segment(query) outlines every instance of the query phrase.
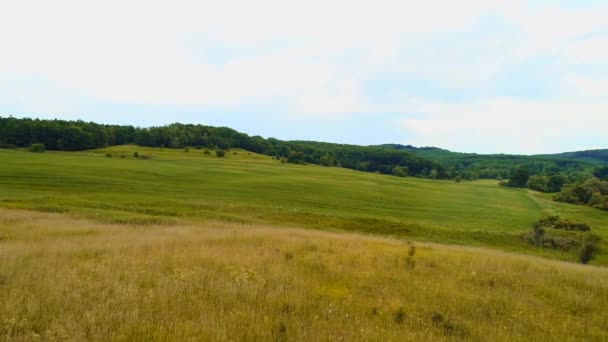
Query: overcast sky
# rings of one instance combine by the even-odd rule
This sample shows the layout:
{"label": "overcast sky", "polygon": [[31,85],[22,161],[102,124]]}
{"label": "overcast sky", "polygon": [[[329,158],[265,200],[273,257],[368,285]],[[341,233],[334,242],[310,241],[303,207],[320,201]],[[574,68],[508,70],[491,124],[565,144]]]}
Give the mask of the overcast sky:
{"label": "overcast sky", "polygon": [[228,126],[250,134],[289,139],[304,139],[357,144],[397,143],[441,147],[463,152],[532,154],[608,147],[608,1],[428,1],[329,1],[126,1],[33,1],[21,0],[0,2],[0,115],[71,119],[142,126],[158,125],[176,122]]}

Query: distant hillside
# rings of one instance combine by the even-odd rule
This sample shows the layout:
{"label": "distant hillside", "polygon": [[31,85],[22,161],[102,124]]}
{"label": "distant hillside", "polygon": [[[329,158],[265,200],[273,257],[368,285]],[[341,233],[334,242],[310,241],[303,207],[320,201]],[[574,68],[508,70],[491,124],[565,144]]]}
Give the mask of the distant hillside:
{"label": "distant hillside", "polygon": [[597,156],[608,158],[608,155],[602,155],[596,152],[608,153],[608,150],[589,151],[595,158],[583,156],[585,152],[576,152],[552,155],[521,155],[499,154],[482,154],[454,152],[436,147],[416,147],[411,145],[385,144],[377,147],[395,150],[405,150],[413,153],[420,157],[431,160],[444,166],[452,177],[456,175],[468,179],[484,178],[488,179],[501,178],[508,179],[513,168],[524,166],[533,174],[551,174],[562,173],[567,174],[574,178],[584,178],[590,176],[598,163],[603,163]]}
{"label": "distant hillside", "polygon": [[369,172],[436,179],[508,179],[514,169],[524,167],[533,175],[567,175],[570,181],[585,179],[593,174],[594,167],[608,160],[608,150],[580,152],[577,156],[563,155],[541,156],[497,155],[484,155],[454,152],[436,147],[415,147],[410,145],[390,144],[371,146],[363,146],[310,141],[287,141],[248,135],[229,128],[175,123],[170,125],[146,128],[130,126],[109,125],[80,121],[47,120],[7,117],[0,117],[0,148],[28,147],[34,144],[42,144],[48,150],[78,151],[125,144],[136,144],[141,146],[182,149],[189,148],[222,149],[239,148],[273,157],[287,163],[302,164],[306,163],[340,167]]}
{"label": "distant hillside", "polygon": [[608,163],[608,149],[600,149],[596,150],[589,150],[572,152],[568,152],[551,155],[550,156],[583,160],[594,162]]}

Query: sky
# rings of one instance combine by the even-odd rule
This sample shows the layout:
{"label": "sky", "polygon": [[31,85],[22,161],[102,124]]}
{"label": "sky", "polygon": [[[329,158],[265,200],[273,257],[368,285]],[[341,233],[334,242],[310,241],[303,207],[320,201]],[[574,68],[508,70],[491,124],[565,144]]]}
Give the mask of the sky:
{"label": "sky", "polygon": [[177,122],[230,127],[249,134],[289,140],[314,140],[364,145],[394,143],[441,147],[460,152],[538,154],[608,147],[608,1],[500,1],[434,1],[281,0],[231,1],[114,1],[21,0],[0,2],[0,116],[54,118],[140,126],[162,125]]}

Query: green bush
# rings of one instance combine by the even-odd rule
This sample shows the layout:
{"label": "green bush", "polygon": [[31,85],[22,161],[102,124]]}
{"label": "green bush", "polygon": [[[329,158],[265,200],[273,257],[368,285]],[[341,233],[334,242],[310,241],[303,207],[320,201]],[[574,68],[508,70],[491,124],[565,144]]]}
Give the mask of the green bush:
{"label": "green bush", "polygon": [[207,154],[208,155],[212,153],[207,149],[206,148],[203,152],[203,154]]}
{"label": "green bush", "polygon": [[111,158],[114,156],[110,153],[106,153],[105,156],[106,157]]}
{"label": "green bush", "polygon": [[590,226],[586,223],[573,221],[569,219],[562,219],[558,216],[550,216],[540,220],[534,224],[534,228],[547,228],[560,229],[570,231],[576,231],[587,232],[591,230]]}
{"label": "green bush", "polygon": [[14,149],[18,147],[16,145],[7,143],[0,141],[0,148],[5,149]]}
{"label": "green bush", "polygon": [[46,148],[45,145],[38,143],[31,145],[28,150],[31,152],[38,153],[40,153],[45,152]]}
{"label": "green bush", "polygon": [[216,155],[219,157],[224,157],[225,155],[225,151],[220,149],[216,151]]}
{"label": "green bush", "polygon": [[600,250],[600,244],[601,238],[595,234],[591,234],[584,237],[583,241],[579,250],[579,261],[584,264],[586,264],[593,260]]}

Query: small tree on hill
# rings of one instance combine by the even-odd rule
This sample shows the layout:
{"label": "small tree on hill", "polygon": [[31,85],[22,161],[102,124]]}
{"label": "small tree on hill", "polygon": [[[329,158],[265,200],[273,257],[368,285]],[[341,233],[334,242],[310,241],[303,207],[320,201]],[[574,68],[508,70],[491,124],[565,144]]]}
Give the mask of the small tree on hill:
{"label": "small tree on hill", "polygon": [[522,188],[527,186],[528,181],[530,177],[530,173],[528,169],[527,168],[522,166],[512,172],[511,176],[507,184],[510,187],[517,187]]}
{"label": "small tree on hill", "polygon": [[220,149],[219,149],[216,151],[216,155],[219,157],[224,157],[225,155],[225,151]]}
{"label": "small tree on hill", "polygon": [[30,152],[39,153],[45,152],[46,148],[45,145],[38,143],[34,144],[32,144],[29,149]]}
{"label": "small tree on hill", "polygon": [[600,252],[600,246],[599,248],[601,238],[594,234],[588,234],[584,239],[582,243],[581,247],[579,251],[579,261],[584,264],[588,263]]}

